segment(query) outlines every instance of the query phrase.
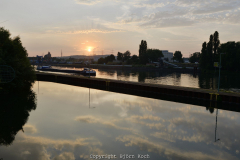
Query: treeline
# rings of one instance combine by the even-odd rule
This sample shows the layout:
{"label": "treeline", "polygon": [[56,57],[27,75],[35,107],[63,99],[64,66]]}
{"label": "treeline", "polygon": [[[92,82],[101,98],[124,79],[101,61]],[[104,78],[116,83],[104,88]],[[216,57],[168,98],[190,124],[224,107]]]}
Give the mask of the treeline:
{"label": "treeline", "polygon": [[195,62],[199,62],[202,70],[210,70],[214,69],[214,62],[220,62],[220,53],[225,53],[221,55],[221,63],[222,69],[234,71],[239,71],[240,69],[240,65],[238,64],[240,60],[240,42],[236,42],[234,41],[221,44],[219,38],[219,34],[216,30],[215,33],[211,35],[210,36],[209,41],[202,44],[202,48],[201,53],[195,53],[190,56],[190,62],[194,63]]}
{"label": "treeline", "polygon": [[[140,45],[139,46],[139,56],[135,55],[131,56],[130,50],[129,52],[127,49],[127,51],[123,53],[119,52],[117,54],[117,61],[121,63],[128,64],[141,64],[146,65],[146,63],[156,62],[159,61],[160,58],[163,57],[162,51],[158,49],[148,49],[147,46],[147,42],[143,40],[142,40]],[[100,58],[97,63],[100,64],[106,64],[115,60],[115,56],[113,55],[111,55],[104,58]]]}
{"label": "treeline", "polygon": [[136,55],[131,56],[131,55],[130,51],[126,51],[125,53],[118,52],[117,56],[117,60],[122,62],[126,62],[126,64],[139,64],[139,57]]}
{"label": "treeline", "polygon": [[100,59],[99,58],[97,63],[100,64],[105,64],[103,63],[107,64],[109,62],[113,62],[115,59],[115,57],[112,53],[111,55],[104,58],[102,56]]}
{"label": "treeline", "polygon": [[140,45],[139,46],[139,62],[140,64],[144,64],[145,65],[147,63],[159,61],[160,58],[163,57],[162,51],[158,49],[147,49],[147,42],[143,40],[142,40]]}

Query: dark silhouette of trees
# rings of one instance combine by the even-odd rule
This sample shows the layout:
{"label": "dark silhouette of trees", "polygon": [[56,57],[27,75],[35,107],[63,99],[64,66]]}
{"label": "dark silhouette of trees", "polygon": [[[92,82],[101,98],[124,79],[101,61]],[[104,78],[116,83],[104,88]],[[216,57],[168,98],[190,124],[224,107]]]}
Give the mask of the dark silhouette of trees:
{"label": "dark silhouette of trees", "polygon": [[[222,55],[222,65],[223,69],[225,69],[233,71],[240,71],[239,60],[240,62],[240,42],[237,42],[237,43],[233,41],[234,42],[228,42],[220,45],[219,49],[219,53],[227,53]],[[219,60],[219,55],[218,58]]]}
{"label": "dark silhouette of trees", "polygon": [[183,62],[182,54],[181,51],[175,51],[173,58],[175,60],[181,63]]}
{"label": "dark silhouette of trees", "polygon": [[102,57],[98,59],[98,64],[104,64],[105,62],[105,58]]}
{"label": "dark silhouette of trees", "polygon": [[130,59],[131,58],[131,54],[130,51],[126,51],[123,55],[123,61],[126,61]]}
{"label": "dark silhouette of trees", "polygon": [[162,51],[158,49],[147,49],[146,55],[147,59],[153,62],[157,62],[159,58],[163,57]]}
{"label": "dark silhouette of trees", "polygon": [[111,62],[113,62],[115,60],[115,56],[112,54],[109,56],[105,57],[105,59],[106,63]]}
{"label": "dark silhouette of trees", "polygon": [[27,51],[22,45],[21,41],[19,37],[11,38],[9,31],[4,29],[5,28],[0,28],[0,64],[3,65],[10,66],[14,69],[15,73],[15,77],[12,82],[6,83],[0,83],[0,103],[1,101],[0,110],[0,145],[10,145],[13,141],[18,131],[23,130],[23,126],[24,126],[28,119],[29,113],[32,110],[36,109],[36,100],[35,93],[31,89],[32,85],[35,81],[35,77],[36,79],[34,68],[30,64],[28,57]]}
{"label": "dark silhouette of trees", "polygon": [[216,30],[215,33],[212,35],[210,35],[209,41],[208,43],[204,42],[202,46],[202,49],[200,57],[200,66],[202,70],[209,70],[213,69],[214,62],[219,62],[220,60],[220,53],[227,53],[222,55],[221,54],[222,60],[221,61],[222,69],[234,71],[238,71],[240,70],[240,66],[238,64],[240,60],[240,42],[228,42],[220,45],[219,34]]}
{"label": "dark silhouette of trees", "polygon": [[123,53],[119,52],[118,52],[117,56],[117,60],[122,61],[123,61]]}
{"label": "dark silhouette of trees", "polygon": [[100,57],[102,58],[98,59],[98,64],[108,63],[109,62],[113,62],[115,59],[115,57],[112,53],[111,55],[104,58]]}
{"label": "dark silhouette of trees", "polygon": [[146,64],[146,61],[148,61],[148,59],[146,59],[147,47],[147,42],[143,40],[142,40],[140,45],[139,46],[139,55],[140,63],[142,64]]}
{"label": "dark silhouette of trees", "polygon": [[209,61],[208,63],[209,60],[207,52],[207,44],[205,41],[202,45],[202,48],[200,58],[200,67],[203,69],[209,68],[208,67],[209,63],[208,65]]}
{"label": "dark silhouette of trees", "polygon": [[14,38],[10,38],[10,33],[9,31],[4,29],[5,28],[0,28],[0,64],[2,65],[6,65],[11,66],[14,70],[16,75],[14,80],[11,83],[7,84],[0,84],[3,86],[13,87],[18,86],[18,87],[23,86],[21,87],[32,85],[36,78],[35,73],[33,66],[31,66],[30,62],[27,56],[28,56],[27,50],[22,46],[22,42],[18,36]]}
{"label": "dark silhouette of trees", "polygon": [[139,57],[137,55],[133,55],[131,58],[132,63],[136,64],[139,63]]}
{"label": "dark silhouette of trees", "polygon": [[189,59],[190,62],[192,63],[199,62],[200,58],[200,53],[198,52],[196,52],[192,54],[191,55]]}
{"label": "dark silhouette of trees", "polygon": [[209,42],[207,44],[207,54],[208,58],[209,58],[207,62],[208,62],[208,69],[213,69],[213,61],[214,63],[213,58],[213,35],[210,35]]}
{"label": "dark silhouette of trees", "polygon": [[219,34],[216,30],[213,36],[213,54],[214,52],[213,57],[213,61],[216,62],[218,61],[217,56],[217,54],[220,54],[218,52],[220,44],[219,35]]}

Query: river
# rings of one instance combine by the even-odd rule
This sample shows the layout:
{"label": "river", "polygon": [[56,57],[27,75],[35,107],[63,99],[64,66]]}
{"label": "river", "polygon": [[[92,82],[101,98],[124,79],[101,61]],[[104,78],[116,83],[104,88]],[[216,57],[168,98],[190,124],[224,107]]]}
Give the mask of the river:
{"label": "river", "polygon": [[[216,72],[212,74],[200,73],[194,74],[193,72],[185,73],[169,71],[149,71],[117,70],[97,69],[93,69],[96,71],[96,77],[100,78],[115,79],[125,81],[131,81],[145,83],[161,84],[178,86],[198,88],[209,89],[217,90],[218,88],[218,74],[217,70]],[[240,74],[223,74],[221,75],[220,84],[220,90],[235,92],[239,92],[240,94]],[[60,67],[54,67],[52,68],[63,69],[69,69],[82,70],[83,68]],[[63,73],[61,74],[65,74],[67,73]]]}
{"label": "river", "polygon": [[[196,160],[200,159],[209,160],[214,160],[223,159],[230,160],[240,159],[240,155],[239,151],[240,145],[240,117],[238,112],[234,112],[223,110],[203,107],[179,103],[110,92],[49,82],[35,82],[31,92],[27,92],[26,97],[24,92],[4,97],[4,106],[0,107],[14,107],[18,110],[15,114],[13,108],[8,112],[4,112],[5,118],[0,118],[6,123],[1,123],[0,140],[0,157],[4,160],[41,160],[88,160],[97,155],[107,158],[115,155],[117,160],[129,156],[139,160],[141,156],[153,160],[164,160],[173,159]],[[129,75],[124,77],[133,78],[137,81],[138,77]],[[101,71],[98,75],[102,74],[111,75],[105,71]],[[21,130],[19,126],[19,121],[23,129]],[[10,128],[5,127],[10,123]],[[173,81],[178,77],[172,77]],[[14,133],[12,130],[18,130]]]}

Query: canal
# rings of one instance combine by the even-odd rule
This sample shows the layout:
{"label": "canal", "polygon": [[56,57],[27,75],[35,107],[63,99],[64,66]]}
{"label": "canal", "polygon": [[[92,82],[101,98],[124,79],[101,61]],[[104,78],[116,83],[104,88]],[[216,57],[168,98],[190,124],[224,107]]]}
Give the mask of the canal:
{"label": "canal", "polygon": [[[198,73],[194,74],[193,72],[189,71],[188,73],[184,73],[171,71],[148,71],[120,70],[94,69],[96,72],[96,77],[101,78],[111,79],[115,79],[125,81],[131,81],[145,83],[159,84],[179,86],[188,87],[198,88],[209,89],[217,90],[218,86],[218,72],[212,73]],[[240,74],[226,74],[226,73],[221,75],[221,78],[220,89],[226,91],[236,92],[240,92]],[[69,69],[82,70],[83,68],[58,67],[57,67],[53,67],[53,68],[62,69]],[[63,73],[61,74],[65,74],[67,73]]]}
{"label": "canal", "polygon": [[[109,156],[116,155],[116,159],[120,159],[120,156],[132,155],[137,159],[141,159],[137,156],[144,156],[154,160],[181,159],[187,160],[202,159],[208,160],[227,159],[240,159],[240,155],[239,151],[240,145],[240,117],[238,112],[236,112],[166,101],[104,91],[49,82],[41,82],[35,82],[30,91],[5,95],[1,99],[8,112],[4,113],[5,117],[1,117],[1,121],[6,123],[1,123],[0,158],[15,160],[30,160],[34,159],[53,160],[84,160],[91,159],[90,156],[99,155]],[[120,80],[138,80],[139,75],[128,75],[118,76],[114,71],[112,75],[106,71],[98,71],[98,75],[113,77],[115,76],[124,78]],[[181,79],[185,76],[180,74],[180,83],[175,82],[177,78],[171,75],[173,85],[179,85],[184,84]],[[198,87],[200,83],[189,83]],[[145,78],[145,83],[151,78]],[[193,75],[191,79],[196,79]],[[17,113],[13,113],[16,109]],[[11,128],[7,128],[8,124]]]}

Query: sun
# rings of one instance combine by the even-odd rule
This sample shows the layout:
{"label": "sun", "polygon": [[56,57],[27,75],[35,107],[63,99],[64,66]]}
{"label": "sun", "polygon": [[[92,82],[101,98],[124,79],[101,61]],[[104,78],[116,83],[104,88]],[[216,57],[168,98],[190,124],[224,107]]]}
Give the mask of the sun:
{"label": "sun", "polygon": [[89,48],[88,50],[90,53],[91,49],[91,48]]}

